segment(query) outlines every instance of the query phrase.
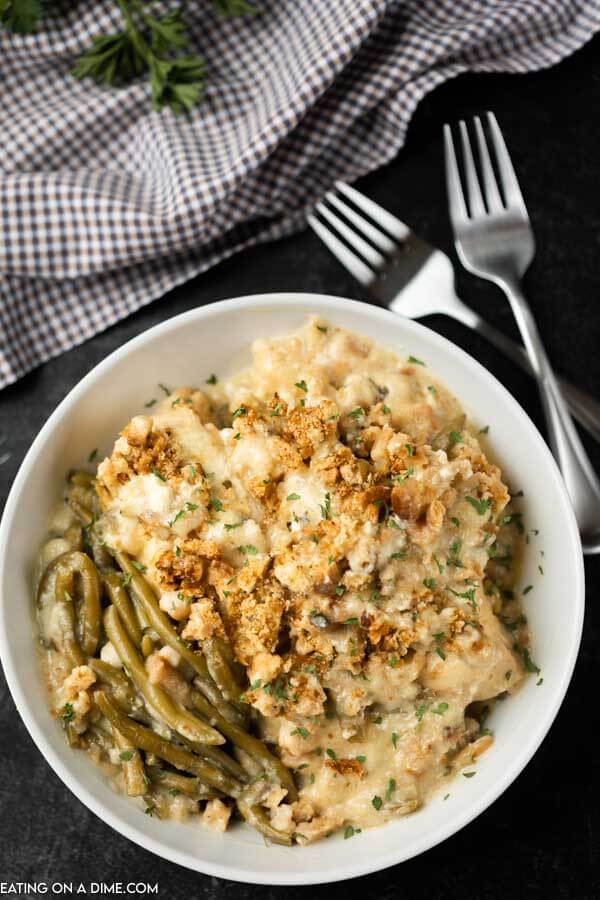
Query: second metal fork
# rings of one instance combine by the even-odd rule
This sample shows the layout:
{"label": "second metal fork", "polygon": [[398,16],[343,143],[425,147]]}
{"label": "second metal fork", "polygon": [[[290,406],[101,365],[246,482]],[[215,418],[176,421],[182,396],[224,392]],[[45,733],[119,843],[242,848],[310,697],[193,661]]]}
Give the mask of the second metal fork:
{"label": "second metal fork", "polygon": [[534,319],[521,287],[521,281],[533,258],[535,248],[533,234],[524,200],[505,144],[495,117],[488,112],[488,125],[500,180],[501,193],[492,164],[484,131],[480,119],[474,119],[483,189],[475,163],[466,125],[463,121],[459,126],[468,199],[464,197],[450,126],[444,128],[448,198],[457,251],[462,262],[467,270],[500,286],[509,300],[536,377],[545,414],[550,444],[560,468],[573,505],[585,553],[600,553],[600,484],[579,438],[544,348]]}

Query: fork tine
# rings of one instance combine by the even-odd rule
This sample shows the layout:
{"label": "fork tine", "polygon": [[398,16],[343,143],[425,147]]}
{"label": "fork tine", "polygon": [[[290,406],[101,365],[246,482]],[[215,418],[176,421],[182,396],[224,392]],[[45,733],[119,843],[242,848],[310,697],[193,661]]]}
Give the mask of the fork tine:
{"label": "fork tine", "polygon": [[354,202],[356,206],[368,215],[399,241],[405,241],[410,234],[410,230],[406,224],[369,198],[364,195],[354,188],[341,181],[336,181],[335,186],[338,191]]}
{"label": "fork tine", "polygon": [[372,268],[376,270],[382,268],[385,264],[385,257],[374,248],[340,219],[335,213],[330,210],[321,202],[317,204],[315,208],[317,213],[330,224],[341,237],[355,249]]}
{"label": "fork tine", "polygon": [[479,183],[471,148],[467,127],[465,122],[462,119],[459,123],[463,153],[464,168],[467,182],[468,202],[471,218],[474,218],[485,215],[485,209]]}
{"label": "fork tine", "polygon": [[361,285],[368,287],[375,279],[375,275],[371,269],[343,243],[339,240],[333,232],[313,215],[309,215],[306,220],[310,226],[338,260]]}
{"label": "fork tine", "polygon": [[527,218],[527,211],[521,190],[503,137],[495,116],[492,112],[488,111],[487,116],[499,172],[507,207],[517,207]]}
{"label": "fork tine", "polygon": [[477,116],[473,119],[477,138],[479,154],[482,170],[486,203],[489,212],[497,212],[502,210],[503,206],[489,154],[485,135],[479,117]]}
{"label": "fork tine", "polygon": [[337,209],[366,237],[381,250],[385,253],[391,253],[395,251],[396,247],[394,241],[360,215],[353,210],[345,203],[333,192],[329,192],[325,198],[329,204],[333,206]]}
{"label": "fork tine", "polygon": [[467,221],[468,215],[464,199],[458,168],[450,126],[445,123],[444,128],[445,162],[447,191],[448,193],[450,217],[454,227]]}

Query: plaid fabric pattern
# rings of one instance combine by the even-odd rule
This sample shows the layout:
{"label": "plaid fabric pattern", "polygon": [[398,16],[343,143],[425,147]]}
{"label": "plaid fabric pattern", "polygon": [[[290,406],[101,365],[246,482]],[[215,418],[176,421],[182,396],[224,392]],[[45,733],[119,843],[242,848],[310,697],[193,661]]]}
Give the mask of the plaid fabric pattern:
{"label": "plaid fabric pattern", "polygon": [[187,4],[194,49],[206,56],[210,80],[203,103],[186,119],[152,112],[144,83],[117,91],[74,80],[69,74],[73,59],[97,33],[118,29],[120,20],[115,0],[83,0],[62,18],[44,22],[44,32],[20,37],[0,29],[0,387],[12,382],[33,367],[84,340],[243,247],[292,233],[303,226],[307,212],[337,178],[350,181],[392,159],[402,145],[410,118],[419,100],[439,83],[462,72],[522,72],[552,65],[587,41],[600,27],[600,0],[261,0],[260,16],[222,20],[206,0]]}

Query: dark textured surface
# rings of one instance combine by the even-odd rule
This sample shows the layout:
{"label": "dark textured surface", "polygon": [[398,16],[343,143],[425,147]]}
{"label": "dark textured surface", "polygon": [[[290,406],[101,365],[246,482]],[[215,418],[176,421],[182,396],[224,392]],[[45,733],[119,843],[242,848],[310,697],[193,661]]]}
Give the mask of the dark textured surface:
{"label": "dark textured surface", "polygon": [[[414,118],[406,147],[392,165],[364,180],[362,187],[443,248],[450,249],[442,171],[441,123],[491,107],[497,112],[522,182],[536,233],[538,253],[528,277],[528,292],[551,358],[573,381],[597,395],[600,391],[600,203],[599,176],[600,38],[552,71],[524,76],[468,76],[441,87],[422,104]],[[595,737],[600,729],[597,664],[600,616],[595,594],[600,584],[600,556],[586,561],[588,604],[581,655],[568,696],[546,741],[517,782],[485,813],[458,834],[420,858],[353,883],[352,888],[366,896],[425,898],[522,897],[597,898],[600,894],[600,811],[597,797],[600,784],[600,764]],[[198,875],[158,859],[117,835],[79,803],[53,774],[28,737],[2,681],[0,697],[2,756],[0,839],[0,881],[158,881],[161,899],[220,898],[344,897],[350,885],[292,889],[245,886]],[[64,395],[90,368],[131,337],[170,316],[211,300],[247,293],[280,290],[315,291],[360,297],[358,289],[311,234],[305,234],[241,255],[33,373],[0,395],[0,460],[0,498],[3,503],[21,459],[41,425]],[[487,345],[458,325],[437,317],[428,324],[470,351],[500,378],[541,426],[540,408],[532,385]],[[507,305],[496,289],[459,273],[460,294],[506,332],[515,333]],[[591,447],[596,468],[600,470],[600,448]]]}

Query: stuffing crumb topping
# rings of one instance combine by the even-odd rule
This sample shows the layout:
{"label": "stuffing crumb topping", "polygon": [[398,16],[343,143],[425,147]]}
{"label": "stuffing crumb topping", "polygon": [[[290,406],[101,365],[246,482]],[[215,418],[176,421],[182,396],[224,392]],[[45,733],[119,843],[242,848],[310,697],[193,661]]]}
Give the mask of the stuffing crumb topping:
{"label": "stuffing crumb topping", "polygon": [[[281,796],[271,809],[271,822],[310,841],[343,825],[370,825],[417,808],[438,785],[455,760],[471,753],[483,729],[473,711],[519,685],[524,671],[521,641],[527,634],[504,626],[521,614],[512,590],[512,562],[518,554],[518,517],[506,512],[511,497],[497,466],[487,458],[478,432],[467,420],[459,404],[420,360],[392,353],[315,317],[294,335],[255,342],[253,367],[201,391],[182,389],[168,395],[147,414],[134,417],[121,433],[110,456],[98,466],[97,488],[103,511],[98,527],[107,544],[136,558],[186,643],[199,649],[213,637],[226,642],[248,678],[243,700],[254,711],[264,738],[275,745],[301,787],[300,800],[289,806]],[[170,661],[155,655],[146,660],[151,676],[183,701],[185,692]],[[215,829],[225,830],[229,808],[216,798],[207,804],[203,819]]]}

